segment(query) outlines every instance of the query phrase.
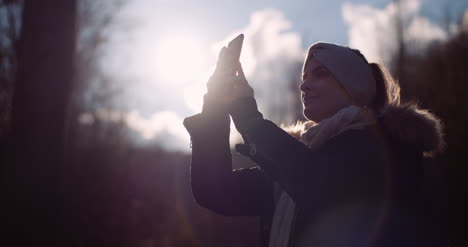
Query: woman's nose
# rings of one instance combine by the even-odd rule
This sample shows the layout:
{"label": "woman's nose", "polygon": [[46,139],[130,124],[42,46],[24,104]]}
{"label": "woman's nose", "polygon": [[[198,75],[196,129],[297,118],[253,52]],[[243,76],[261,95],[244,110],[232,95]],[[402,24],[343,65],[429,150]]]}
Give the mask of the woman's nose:
{"label": "woman's nose", "polygon": [[300,90],[304,92],[307,92],[311,90],[311,83],[307,80],[303,81],[300,85]]}

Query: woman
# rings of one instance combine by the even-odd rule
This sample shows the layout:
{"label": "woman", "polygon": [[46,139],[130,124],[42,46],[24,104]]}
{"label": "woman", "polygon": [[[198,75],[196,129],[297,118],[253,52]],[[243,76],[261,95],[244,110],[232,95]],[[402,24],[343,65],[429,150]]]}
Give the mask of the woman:
{"label": "woman", "polygon": [[[311,46],[305,59],[300,87],[305,116],[308,121],[284,130],[268,120],[258,111],[253,91],[244,76],[240,63],[232,64],[231,51],[224,47],[220,54],[216,70],[208,83],[208,90],[201,113],[184,119],[184,124],[191,136],[192,146],[191,180],[193,196],[200,205],[220,214],[235,216],[261,216],[261,246],[446,246],[440,227],[425,202],[421,192],[423,154],[438,151],[442,147],[441,126],[439,120],[429,113],[413,105],[399,105],[399,88],[388,73],[378,64],[369,63],[358,50],[327,43],[318,43]],[[258,166],[247,169],[233,170],[229,142],[230,115],[246,144],[237,145],[235,150],[251,158]]]}

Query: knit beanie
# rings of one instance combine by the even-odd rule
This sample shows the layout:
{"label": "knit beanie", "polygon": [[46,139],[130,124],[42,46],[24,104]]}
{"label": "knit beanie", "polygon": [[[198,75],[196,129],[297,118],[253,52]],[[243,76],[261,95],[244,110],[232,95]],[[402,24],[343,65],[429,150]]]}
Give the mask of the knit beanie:
{"label": "knit beanie", "polygon": [[331,72],[343,87],[353,98],[360,106],[367,106],[371,104],[376,94],[376,84],[370,65],[350,48],[329,43],[319,42],[310,47],[304,63],[304,68],[310,57],[314,57],[316,59]]}

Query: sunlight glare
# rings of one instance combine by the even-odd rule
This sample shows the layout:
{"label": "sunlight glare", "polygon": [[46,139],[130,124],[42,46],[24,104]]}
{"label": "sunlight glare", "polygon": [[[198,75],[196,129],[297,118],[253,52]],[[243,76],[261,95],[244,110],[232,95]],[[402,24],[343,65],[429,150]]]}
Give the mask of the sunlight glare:
{"label": "sunlight glare", "polygon": [[165,81],[174,82],[178,84],[184,84],[195,79],[198,79],[202,70],[203,56],[201,50],[201,45],[196,38],[192,37],[177,35],[173,35],[161,40],[157,46],[155,52],[155,63],[158,76]]}

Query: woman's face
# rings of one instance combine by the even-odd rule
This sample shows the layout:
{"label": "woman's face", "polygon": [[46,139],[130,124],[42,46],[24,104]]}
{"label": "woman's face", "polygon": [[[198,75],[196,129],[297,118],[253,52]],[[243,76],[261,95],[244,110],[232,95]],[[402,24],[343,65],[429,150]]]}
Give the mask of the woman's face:
{"label": "woman's face", "polygon": [[303,103],[303,112],[305,117],[310,120],[317,122],[332,116],[339,110],[352,104],[351,99],[341,85],[330,71],[313,57],[311,57],[307,62],[302,75],[302,82],[300,86],[302,103]]}

